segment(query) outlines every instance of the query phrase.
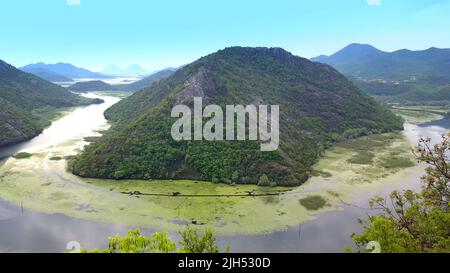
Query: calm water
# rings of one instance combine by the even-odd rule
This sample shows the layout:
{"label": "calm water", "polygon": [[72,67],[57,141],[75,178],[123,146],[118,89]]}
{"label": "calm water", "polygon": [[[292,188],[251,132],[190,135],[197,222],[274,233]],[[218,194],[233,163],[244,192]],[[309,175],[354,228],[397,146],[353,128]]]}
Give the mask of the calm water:
{"label": "calm water", "polygon": [[106,102],[98,105],[92,105],[85,107],[78,108],[69,114],[54,122],[38,136],[29,141],[13,145],[0,149],[0,158],[10,156],[20,151],[34,149],[49,147],[68,139],[75,139],[79,136],[88,132],[92,132],[105,125],[106,121],[102,113],[108,108],[119,101],[120,99],[106,96],[100,96],[89,93],[83,95],[90,98],[101,98]]}
{"label": "calm water", "polygon": [[[52,215],[30,211],[0,200],[0,252],[63,252],[68,241],[79,241],[84,248],[106,247],[106,239],[117,234],[125,235],[127,230],[134,227],[107,224],[77,219],[59,214]],[[219,245],[224,249],[227,244],[231,245],[233,252],[342,252],[344,246],[353,246],[349,236],[355,232],[360,232],[362,228],[357,222],[357,218],[365,218],[369,212],[366,208],[367,200],[377,194],[386,194],[393,190],[394,186],[385,186],[381,192],[372,192],[356,197],[352,205],[342,205],[341,210],[319,214],[317,219],[305,222],[298,226],[287,230],[264,235],[246,236],[226,236],[218,238]],[[30,149],[49,146],[63,139],[75,138],[82,132],[90,132],[106,124],[102,112],[119,99],[108,97],[102,97],[106,102],[101,105],[95,105],[81,108],[57,121],[41,135],[25,143],[0,150],[0,155],[11,155],[23,149]],[[411,141],[416,141],[419,136],[429,136],[438,141],[441,134],[450,128],[450,118],[417,126],[413,125],[406,125],[406,132]],[[394,187],[419,188],[420,174],[414,180]],[[156,230],[144,229],[144,234],[150,234]],[[179,236],[173,233],[174,240]]]}

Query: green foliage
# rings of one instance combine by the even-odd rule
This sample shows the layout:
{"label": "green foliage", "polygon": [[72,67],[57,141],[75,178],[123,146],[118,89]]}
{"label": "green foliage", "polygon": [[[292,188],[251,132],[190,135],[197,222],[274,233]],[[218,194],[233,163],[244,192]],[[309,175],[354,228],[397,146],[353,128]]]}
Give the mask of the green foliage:
{"label": "green foliage", "polygon": [[[369,134],[402,129],[402,121],[359,90],[343,76],[329,66],[310,62],[278,48],[246,48],[235,47],[225,49],[202,58],[147,88],[123,100],[106,111],[104,115],[115,124],[101,139],[90,145],[70,163],[71,172],[84,177],[127,179],[183,179],[258,184],[260,175],[264,173],[275,185],[286,186],[298,185],[307,180],[312,166],[329,146],[335,141]],[[193,94],[202,89],[205,104],[230,105],[246,105],[255,103],[280,105],[280,150],[273,152],[261,152],[259,141],[174,141],[170,134],[172,125],[177,119],[169,117],[172,107],[177,104],[192,105]],[[240,179],[234,179],[235,171]]]}
{"label": "green foliage", "polygon": [[263,174],[259,179],[258,184],[258,186],[265,187],[270,187],[272,185],[267,175]]}
{"label": "green foliage", "polygon": [[[50,119],[45,117],[45,113],[59,107],[67,107],[91,104],[93,100],[81,97],[71,93],[64,88],[46,81],[31,74],[25,73],[0,60],[0,146],[15,143],[32,138],[42,132],[43,128],[49,124]],[[42,115],[35,115],[33,112],[40,109],[50,109]]]}
{"label": "green foliage", "polygon": [[239,182],[239,173],[238,171],[234,171],[232,174],[232,181],[235,183]]}
{"label": "green foliage", "polygon": [[434,83],[423,82],[405,83],[391,82],[393,83],[367,82],[359,80],[353,80],[357,86],[367,93],[375,96],[386,97],[386,102],[408,103],[441,102],[445,101],[450,102],[450,84],[441,85]]}
{"label": "green foliage", "polygon": [[326,201],[322,196],[315,195],[313,196],[309,196],[305,198],[299,200],[300,204],[309,210],[318,210],[326,206],[327,202]]}
{"label": "green foliage", "polygon": [[76,83],[68,87],[69,90],[75,92],[79,92],[100,91],[109,91],[118,90],[118,88],[114,86],[99,80],[95,81],[91,81],[83,82]]}
{"label": "green foliage", "polygon": [[[123,237],[117,235],[109,239],[108,248],[103,250],[95,249],[90,251],[84,250],[80,251],[83,253],[171,253],[175,252],[188,253],[218,253],[219,251],[214,234],[211,230],[206,229],[201,236],[197,230],[187,225],[186,229],[180,232],[181,238],[178,249],[176,243],[171,240],[168,232],[154,233],[151,237],[147,237],[141,234],[140,230],[129,230],[127,236]],[[229,252],[230,247],[227,247],[227,251]]]}
{"label": "green foliage", "polygon": [[109,239],[108,248],[103,250],[96,249],[91,251],[82,250],[81,252],[84,253],[90,252],[97,253],[165,253],[174,252],[176,249],[176,245],[168,236],[169,232],[155,233],[149,238],[141,234],[139,230],[129,230],[127,236],[123,237],[117,235]]}
{"label": "green foliage", "polygon": [[358,247],[358,251],[365,252],[365,246],[370,242],[375,241],[380,244],[382,252],[388,253],[393,252],[397,253],[426,252],[435,253],[439,252],[446,253],[450,252],[450,170],[450,163],[447,156],[450,149],[450,134],[443,137],[441,144],[431,145],[429,139],[421,139],[416,151],[416,156],[418,160],[428,163],[430,166],[427,170],[427,175],[423,177],[423,191],[419,194],[409,190],[401,192],[395,191],[391,193],[389,200],[379,197],[374,198],[370,203],[371,208],[382,210],[381,214],[369,217],[364,228],[364,232],[360,234],[354,234],[352,237]]}
{"label": "green foliage", "polygon": [[205,230],[202,236],[199,236],[198,231],[194,229],[189,226],[185,230],[180,233],[182,238],[180,243],[181,247],[180,252],[187,253],[218,253],[219,251],[218,247],[216,244],[216,239],[213,233],[210,229]]}
{"label": "green foliage", "polygon": [[33,155],[32,154],[24,152],[20,152],[22,153],[18,153],[13,156],[16,159],[24,159],[29,158]]}
{"label": "green foliage", "polygon": [[4,100],[0,96],[0,146],[6,145],[28,139],[38,134],[42,131],[42,127],[37,123],[32,115],[26,111],[19,108]]}
{"label": "green foliage", "polygon": [[381,165],[386,168],[392,169],[397,168],[406,168],[414,166],[414,162],[412,162],[409,158],[397,157],[391,157],[393,158],[386,159],[383,161]]}
{"label": "green foliage", "polygon": [[368,165],[373,163],[373,160],[375,156],[373,153],[366,151],[358,151],[358,153],[348,160],[349,163],[354,164],[359,164]]}

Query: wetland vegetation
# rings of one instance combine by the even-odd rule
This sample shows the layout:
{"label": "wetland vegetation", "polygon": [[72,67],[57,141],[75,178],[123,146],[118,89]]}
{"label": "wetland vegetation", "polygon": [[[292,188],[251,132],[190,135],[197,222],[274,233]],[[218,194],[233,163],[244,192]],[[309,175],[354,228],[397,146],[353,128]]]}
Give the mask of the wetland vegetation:
{"label": "wetland vegetation", "polygon": [[393,191],[387,198],[381,197],[375,197],[369,203],[372,209],[381,210],[381,213],[369,217],[365,223],[364,232],[360,234],[354,234],[352,237],[360,251],[365,251],[369,242],[378,242],[381,251],[387,253],[421,253],[425,252],[434,253],[448,253],[450,249],[450,171],[450,162],[448,156],[450,149],[450,133],[442,136],[441,143],[432,145],[430,138],[421,138],[418,147],[415,149],[417,160],[428,163],[425,176],[422,177],[422,189],[419,193],[409,189],[401,191]]}
{"label": "wetland vegetation", "polygon": [[[4,161],[0,169],[0,188],[1,198],[28,210],[45,212],[50,214],[59,213],[76,218],[108,223],[144,228],[150,227],[159,230],[182,231],[186,224],[214,230],[215,236],[270,234],[276,231],[285,230],[307,221],[313,221],[319,215],[328,211],[338,210],[342,203],[352,202],[354,197],[369,192],[375,192],[387,185],[391,186],[409,177],[413,177],[424,169],[419,165],[400,164],[388,169],[385,165],[388,160],[402,159],[410,159],[412,143],[407,136],[415,130],[408,127],[406,133],[391,133],[366,136],[341,142],[327,150],[313,169],[312,178],[300,187],[260,187],[256,185],[231,185],[224,183],[212,183],[195,180],[119,180],[81,178],[66,172],[67,161],[91,140],[95,141],[99,131],[103,131],[107,128],[106,121],[90,129],[61,141],[56,137],[56,142],[31,148],[25,152],[34,155],[24,160],[12,157]],[[76,111],[67,115],[77,115]],[[103,110],[92,107],[98,112]]]}

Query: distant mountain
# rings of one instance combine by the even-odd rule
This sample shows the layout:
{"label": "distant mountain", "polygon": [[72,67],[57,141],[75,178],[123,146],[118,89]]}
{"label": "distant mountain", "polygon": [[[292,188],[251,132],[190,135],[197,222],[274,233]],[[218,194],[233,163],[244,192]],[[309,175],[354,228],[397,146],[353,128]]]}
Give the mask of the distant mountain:
{"label": "distant mountain", "polygon": [[121,75],[123,71],[123,70],[117,66],[113,65],[109,65],[102,70],[100,72],[105,75],[116,76],[123,76]]}
{"label": "distant mountain", "polygon": [[431,81],[436,81],[450,83],[450,49],[442,49],[432,48],[420,51],[400,50],[392,52],[383,52],[369,45],[359,44],[352,44],[330,56],[322,56],[310,59],[316,61],[331,65],[343,73],[356,77],[389,79],[394,80],[408,80],[414,77],[418,80]]}
{"label": "distant mountain", "polygon": [[72,79],[61,75],[50,72],[43,70],[41,71],[35,71],[33,74],[41,78],[51,82],[69,82],[73,81]]}
{"label": "distant mountain", "polygon": [[150,87],[154,83],[173,74],[175,70],[171,68],[167,68],[169,69],[162,70],[151,75],[143,79],[130,84],[111,85],[102,81],[95,81],[79,82],[67,88],[71,91],[78,92],[101,91],[122,91],[135,92],[145,88]]}
{"label": "distant mountain", "polygon": [[145,76],[146,76],[152,73],[151,72],[147,70],[136,64],[133,64],[129,66],[124,70],[126,71],[128,75]]}
{"label": "distant mountain", "polygon": [[319,56],[310,60],[329,64],[344,74],[352,78],[358,86],[368,93],[375,95],[401,96],[404,100],[416,100],[420,97],[421,99],[430,100],[450,99],[450,94],[444,94],[438,90],[450,86],[450,49],[446,49],[430,48],[426,50],[414,51],[405,49],[392,52],[385,52],[377,49],[369,45],[359,44],[352,44],[330,56]]}
{"label": "distant mountain", "polygon": [[106,78],[111,78],[108,76],[106,76],[100,73],[90,71],[86,69],[77,67],[71,64],[65,63],[50,64],[46,64],[41,62],[41,63],[32,64],[19,68],[23,71],[37,75],[40,73],[47,73],[59,75],[65,77],[72,79],[93,78],[99,78],[97,79]]}
{"label": "distant mountain", "polygon": [[49,112],[57,108],[84,105],[99,102],[94,100],[81,97],[70,92],[58,85],[53,84],[32,74],[26,73],[0,60],[0,146],[18,142],[28,139],[40,133],[45,126],[49,124],[49,120],[33,114],[37,109],[41,112]]}
{"label": "distant mountain", "polygon": [[138,91],[145,88],[149,87],[154,83],[160,80],[168,77],[173,74],[176,70],[176,69],[171,68],[167,68],[167,69],[162,70],[144,78],[143,79],[127,85],[123,85],[121,86],[122,90],[134,91]]}
{"label": "distant mountain", "polygon": [[121,69],[121,68],[114,65],[110,65],[108,66],[103,70],[101,72],[106,75],[114,76],[118,76],[139,77],[146,76],[150,74],[151,74],[151,72],[147,70],[136,64],[133,64],[124,69]]}
{"label": "distant mountain", "polygon": [[[71,172],[84,177],[97,177],[121,179],[188,179],[232,183],[256,184],[261,176],[267,175],[272,184],[290,186],[302,184],[308,177],[312,167],[326,148],[334,141],[366,134],[402,129],[402,121],[352,84],[349,80],[330,66],[314,62],[295,56],[280,48],[254,48],[232,47],[211,54],[183,67],[167,78],[161,80],[123,100],[106,111],[105,116],[115,124],[104,136],[90,145],[70,163]],[[177,119],[170,116],[173,105],[183,104],[192,107],[193,97],[203,97],[203,105],[280,105],[280,149],[272,152],[260,152],[260,141],[175,141],[171,136],[171,127]]]}
{"label": "distant mountain", "polygon": [[343,72],[352,74],[354,67],[355,63],[364,63],[372,60],[379,57],[383,52],[370,45],[360,44],[351,44],[341,50],[330,56],[322,55],[318,57],[310,59],[313,61],[325,63],[329,64],[337,68]]}

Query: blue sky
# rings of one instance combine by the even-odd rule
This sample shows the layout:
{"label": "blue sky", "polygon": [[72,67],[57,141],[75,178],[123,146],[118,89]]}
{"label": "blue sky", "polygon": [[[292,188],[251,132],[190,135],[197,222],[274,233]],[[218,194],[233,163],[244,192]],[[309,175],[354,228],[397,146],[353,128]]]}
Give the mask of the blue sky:
{"label": "blue sky", "polygon": [[369,43],[383,50],[390,51],[403,48],[416,49],[425,49],[432,46],[444,48],[450,47],[450,0],[280,0],[276,1],[256,0],[167,0],[161,1],[142,0],[0,0],[0,58],[17,66],[41,61],[51,63],[68,62],[98,71],[108,64],[123,66],[136,63],[152,70],[189,63],[202,56],[228,46],[273,46],[282,47],[297,55],[311,57],[322,54],[330,54],[352,42]]}

